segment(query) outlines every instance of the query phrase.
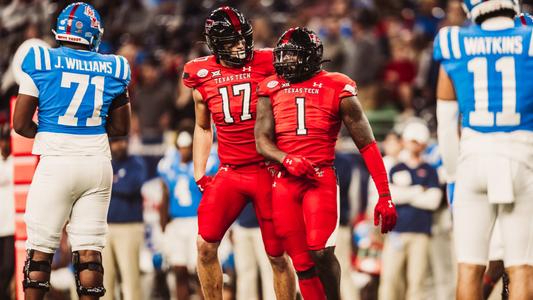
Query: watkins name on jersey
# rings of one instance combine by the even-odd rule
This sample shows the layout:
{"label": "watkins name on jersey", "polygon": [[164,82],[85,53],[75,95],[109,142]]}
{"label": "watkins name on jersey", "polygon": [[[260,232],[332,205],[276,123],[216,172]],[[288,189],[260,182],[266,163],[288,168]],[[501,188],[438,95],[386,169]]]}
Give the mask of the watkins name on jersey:
{"label": "watkins name on jersey", "polygon": [[474,55],[507,54],[522,54],[523,48],[522,44],[523,40],[522,36],[518,36],[487,36],[465,37],[464,40],[465,53],[470,56]]}

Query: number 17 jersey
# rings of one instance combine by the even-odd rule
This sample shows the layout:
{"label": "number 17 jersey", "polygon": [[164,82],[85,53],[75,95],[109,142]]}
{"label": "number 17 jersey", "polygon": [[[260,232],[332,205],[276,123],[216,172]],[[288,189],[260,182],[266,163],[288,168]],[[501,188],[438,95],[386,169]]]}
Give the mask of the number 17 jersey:
{"label": "number 17 jersey", "polygon": [[106,121],[110,107],[114,99],[126,92],[130,77],[130,68],[125,58],[113,55],[103,55],[99,53],[63,47],[50,49],[38,46],[34,46],[29,49],[22,63],[23,76],[18,93],[38,97],[38,131],[34,141],[33,153],[39,155],[104,155],[110,157],[106,131]]}
{"label": "number 17 jersey", "polygon": [[262,156],[256,152],[254,133],[257,99],[256,90],[259,83],[265,78],[275,73],[273,65],[273,56],[272,49],[254,50],[252,60],[243,66],[233,68],[221,66],[213,55],[195,59],[184,65],[183,82],[187,87],[196,89],[200,93],[210,112],[217,131],[218,147],[218,153],[221,164],[239,165],[250,164],[264,160]]}

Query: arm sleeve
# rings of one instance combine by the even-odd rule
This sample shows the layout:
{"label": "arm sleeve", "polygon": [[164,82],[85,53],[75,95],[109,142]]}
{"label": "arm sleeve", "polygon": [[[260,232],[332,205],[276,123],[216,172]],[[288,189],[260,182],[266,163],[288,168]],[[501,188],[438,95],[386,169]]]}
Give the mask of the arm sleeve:
{"label": "arm sleeve", "polygon": [[32,77],[35,73],[35,56],[34,47],[30,48],[25,57],[21,66],[22,70],[19,86],[19,94],[23,94],[39,98],[39,91]]}
{"label": "arm sleeve", "polygon": [[438,125],[437,129],[439,148],[443,163],[443,167],[446,174],[446,181],[451,182],[455,181],[455,177],[459,154],[459,139],[458,126],[459,110],[457,101],[451,101],[437,100],[437,110],[436,108]]}

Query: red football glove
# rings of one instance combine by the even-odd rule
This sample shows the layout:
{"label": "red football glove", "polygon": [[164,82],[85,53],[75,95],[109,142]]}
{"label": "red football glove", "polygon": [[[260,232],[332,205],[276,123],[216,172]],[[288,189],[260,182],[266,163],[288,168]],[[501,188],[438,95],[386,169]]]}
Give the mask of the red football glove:
{"label": "red football glove", "polygon": [[310,178],[314,178],[315,170],[313,164],[303,156],[287,154],[283,161],[283,164],[286,170],[291,174],[295,176],[305,176]]}
{"label": "red football glove", "polygon": [[209,185],[210,185],[213,180],[213,179],[211,176],[203,175],[196,183],[200,192],[204,192]]}
{"label": "red football glove", "polygon": [[386,233],[392,230],[396,224],[397,216],[396,210],[394,204],[393,204],[390,196],[382,197],[380,196],[374,210],[374,225],[379,226],[381,219],[381,233]]}
{"label": "red football glove", "polygon": [[373,141],[361,149],[360,152],[364,160],[368,170],[373,180],[378,191],[379,197],[378,202],[375,207],[374,214],[374,225],[377,226],[381,223],[381,232],[386,233],[392,230],[396,223],[397,216],[395,207],[391,199],[388,183],[387,173],[378,147],[375,141]]}

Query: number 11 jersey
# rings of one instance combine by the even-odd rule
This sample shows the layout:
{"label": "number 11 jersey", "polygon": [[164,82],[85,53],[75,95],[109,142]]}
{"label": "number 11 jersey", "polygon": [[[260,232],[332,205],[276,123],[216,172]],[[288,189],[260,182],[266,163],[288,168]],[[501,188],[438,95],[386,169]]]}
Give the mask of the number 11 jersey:
{"label": "number 11 jersey", "polygon": [[258,84],[265,78],[275,73],[273,65],[273,54],[271,49],[254,50],[252,61],[240,67],[231,68],[222,66],[213,55],[199,58],[190,61],[184,66],[183,81],[187,87],[196,89],[200,93],[210,112],[217,131],[218,147],[218,153],[221,164],[240,165],[263,161],[264,159],[256,150],[254,134],[256,115],[257,96],[256,91]]}
{"label": "number 11 jersey", "polygon": [[460,161],[472,155],[500,155],[523,162],[533,168],[533,86],[530,81],[533,76],[533,27],[509,24],[508,28],[497,30],[484,30],[480,25],[471,25],[467,27],[445,27],[441,29],[434,42],[434,59],[439,61],[453,83],[458,102],[462,128]]}
{"label": "number 11 jersey", "polygon": [[114,99],[127,92],[127,87],[130,80],[130,69],[128,63],[124,57],[62,47],[50,49],[38,46],[34,46],[29,49],[22,63],[23,77],[20,83],[19,93],[33,96],[38,98],[38,131],[34,141],[33,153],[39,155],[104,155],[110,157],[109,148],[106,131],[106,121],[110,107]]}
{"label": "number 11 jersey", "polygon": [[466,27],[445,27],[441,29],[434,42],[434,57],[442,66],[453,82],[455,88],[460,111],[462,118],[462,126],[481,133],[508,132],[519,130],[533,131],[533,86],[530,81],[533,76],[533,27],[526,26],[512,27],[500,30],[484,30],[478,25],[473,25]]}

